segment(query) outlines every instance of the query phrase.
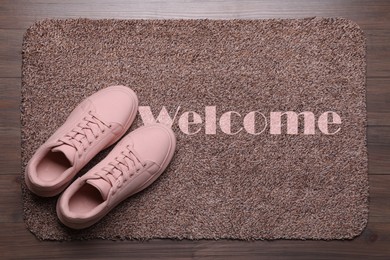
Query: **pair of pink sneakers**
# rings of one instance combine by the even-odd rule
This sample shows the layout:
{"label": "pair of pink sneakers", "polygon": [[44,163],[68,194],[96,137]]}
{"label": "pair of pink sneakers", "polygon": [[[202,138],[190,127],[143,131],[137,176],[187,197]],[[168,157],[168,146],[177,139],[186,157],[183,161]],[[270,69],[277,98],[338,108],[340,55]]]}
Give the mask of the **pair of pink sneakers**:
{"label": "pair of pink sneakers", "polygon": [[138,108],[138,99],[136,95],[130,88],[123,86],[112,86],[101,90],[92,95],[79,104],[71,113],[64,124],[38,149],[28,163],[25,174],[25,181],[29,189],[34,193],[40,196],[47,197],[57,195],[64,191],[57,202],[57,214],[61,222],[70,228],[81,229],[91,226],[102,218],[119,203],[130,196],[144,189],[157,179],[166,168],[173,157],[176,145],[176,139],[172,130],[168,127],[157,123],[152,125],[140,127],[123,138],[104,159],[85,174],[70,184],[75,176],[97,153],[118,141],[127,131],[135,118]]}

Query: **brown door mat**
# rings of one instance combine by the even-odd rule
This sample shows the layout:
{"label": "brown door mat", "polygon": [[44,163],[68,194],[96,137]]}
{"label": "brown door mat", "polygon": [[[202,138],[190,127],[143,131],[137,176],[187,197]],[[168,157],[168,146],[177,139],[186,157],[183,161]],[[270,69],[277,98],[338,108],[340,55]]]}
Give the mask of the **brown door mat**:
{"label": "brown door mat", "polygon": [[[23,183],[24,218],[28,229],[41,239],[63,240],[100,238],[109,239],[148,239],[152,238],[205,239],[347,239],[359,235],[367,223],[368,213],[368,180],[366,139],[365,68],[365,38],[359,27],[346,19],[306,19],[264,20],[95,20],[81,19],[40,21],[31,26],[24,36],[21,118],[22,122],[22,171],[35,150],[62,124],[72,109],[87,96],[106,86],[122,84],[131,87],[138,95],[140,102],[139,114],[131,130],[157,119],[167,124],[171,123],[178,140],[175,157],[164,174],[150,187],[122,203],[99,223],[85,230],[73,231],[60,224],[55,213],[56,198],[40,198],[29,192]],[[108,149],[100,154],[79,173],[84,173],[108,153]]]}

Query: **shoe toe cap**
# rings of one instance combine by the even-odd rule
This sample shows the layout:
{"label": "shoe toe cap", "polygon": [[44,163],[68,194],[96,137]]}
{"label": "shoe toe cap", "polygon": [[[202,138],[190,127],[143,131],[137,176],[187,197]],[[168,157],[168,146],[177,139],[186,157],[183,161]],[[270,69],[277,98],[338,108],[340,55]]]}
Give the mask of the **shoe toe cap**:
{"label": "shoe toe cap", "polygon": [[128,119],[134,117],[138,107],[138,100],[136,95],[130,88],[122,86],[111,86],[113,87],[108,87],[102,91],[101,91],[90,97],[90,100],[95,108],[98,115],[102,117],[106,122],[117,123],[121,125],[124,125],[130,120]]}
{"label": "shoe toe cap", "polygon": [[132,138],[134,146],[135,151],[140,155],[143,160],[151,161],[161,166],[168,158],[175,148],[176,140],[172,130],[166,126],[159,124],[155,124],[138,129],[139,131],[133,132]]}

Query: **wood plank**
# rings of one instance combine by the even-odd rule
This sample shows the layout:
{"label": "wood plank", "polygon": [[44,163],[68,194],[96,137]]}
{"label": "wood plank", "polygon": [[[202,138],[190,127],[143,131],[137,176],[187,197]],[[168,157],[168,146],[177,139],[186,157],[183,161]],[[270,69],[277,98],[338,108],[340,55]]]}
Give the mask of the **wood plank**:
{"label": "wood plank", "polygon": [[0,175],[0,187],[1,191],[0,202],[0,223],[7,223],[9,222],[14,223],[18,223],[23,222],[22,195],[21,195],[20,170],[18,174],[6,175]]}
{"label": "wood plank", "polygon": [[390,126],[390,113],[388,112],[371,112],[371,109],[368,113],[367,111],[368,125],[371,126]]}
{"label": "wood plank", "polygon": [[0,98],[0,147],[2,152],[0,154],[0,168],[1,169],[0,175],[5,174],[20,174],[21,145],[20,138],[21,138],[20,131],[20,87],[21,83],[20,78],[0,78],[0,87],[1,91]]}
{"label": "wood plank", "polygon": [[375,145],[390,146],[390,127],[388,126],[369,126],[367,129],[367,134],[368,144],[371,145]]}
{"label": "wood plank", "polygon": [[198,1],[185,1],[175,0],[171,1],[137,0],[130,1],[124,0],[107,1],[101,0],[74,0],[65,2],[57,0],[43,1],[36,0],[2,1],[2,7],[0,11],[0,28],[10,28],[15,29],[27,28],[33,21],[49,17],[66,18],[89,17],[94,19],[109,18],[124,19],[133,18],[154,19],[173,18],[196,19],[202,18],[223,19],[235,19],[242,18],[249,19],[258,18],[262,19],[271,18],[298,18],[318,16],[325,17],[344,17],[354,20],[365,29],[383,29],[388,28],[386,23],[389,16],[388,11],[390,4],[387,0],[371,1],[357,0],[353,1],[325,0],[310,1],[306,0],[287,1],[279,0],[266,0],[261,2],[254,0],[245,0],[239,1],[229,0],[223,1],[219,0],[196,2]]}
{"label": "wood plank", "polygon": [[0,29],[0,77],[21,77],[21,66],[22,62],[21,58],[22,42],[23,35],[25,30],[8,30]]}
{"label": "wood plank", "polygon": [[390,175],[369,175],[369,187],[370,191],[369,200],[370,200],[369,205],[369,223],[386,222],[390,222],[390,188],[389,190],[390,184]]}
{"label": "wood plank", "polygon": [[20,174],[21,170],[21,151],[20,132],[20,128],[8,128],[0,127],[0,146],[1,150],[0,157],[0,175],[7,174]]}
{"label": "wood plank", "polygon": [[369,168],[369,172],[375,174],[390,174],[390,146],[388,145],[384,145],[377,144],[373,145],[369,145],[368,148]]}
{"label": "wood plank", "polygon": [[367,103],[367,113],[368,125],[373,126],[381,125],[385,125],[390,126],[390,78],[367,78],[367,91],[366,95]]}
{"label": "wood plank", "polygon": [[63,242],[39,241],[26,230],[23,223],[0,223],[0,258],[5,259],[69,259],[77,256],[77,259],[110,259],[114,257],[118,258],[155,259],[238,259],[261,259],[265,258],[280,259],[301,259],[344,259],[348,257],[355,259],[371,259],[375,257],[384,257],[390,255],[390,235],[390,223],[370,223],[362,235],[351,241],[310,241],[288,240],[266,241],[254,241],[250,242],[233,240],[203,240],[197,241],[183,240],[179,241],[158,239],[147,241],[108,241],[100,240]]}
{"label": "wood plank", "polygon": [[369,167],[369,174],[390,174],[390,126],[369,126],[367,130],[368,149]]}
{"label": "wood plank", "polygon": [[367,79],[367,113],[368,125],[373,126],[383,125],[390,126],[390,78],[376,78],[374,79]]}
{"label": "wood plank", "polygon": [[21,78],[0,78],[0,87],[1,91],[0,98],[0,127],[9,128],[20,128],[20,108],[19,110],[21,99],[20,95],[21,83]]}
{"label": "wood plank", "polygon": [[[389,46],[390,38],[390,30],[364,30],[366,38],[366,43],[367,47],[366,51],[367,69],[367,78],[374,77],[390,77],[390,50]],[[389,22],[385,25],[389,28],[390,26],[388,26]]]}

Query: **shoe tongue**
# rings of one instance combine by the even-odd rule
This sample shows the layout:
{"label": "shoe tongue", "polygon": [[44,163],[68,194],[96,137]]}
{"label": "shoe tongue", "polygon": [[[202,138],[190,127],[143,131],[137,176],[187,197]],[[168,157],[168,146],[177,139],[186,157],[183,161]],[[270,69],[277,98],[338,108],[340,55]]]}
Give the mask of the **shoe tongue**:
{"label": "shoe tongue", "polygon": [[62,152],[66,157],[73,167],[74,163],[76,154],[76,150],[75,148],[71,146],[66,144],[62,144],[62,145],[52,148],[51,152]]}
{"label": "shoe tongue", "polygon": [[108,182],[101,178],[97,179],[90,179],[86,181],[86,182],[94,187],[99,191],[101,195],[104,200],[107,200],[111,186]]}

